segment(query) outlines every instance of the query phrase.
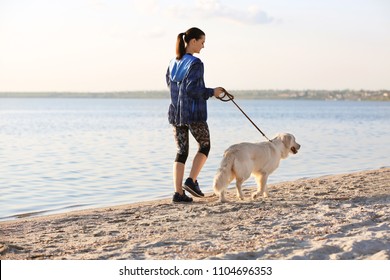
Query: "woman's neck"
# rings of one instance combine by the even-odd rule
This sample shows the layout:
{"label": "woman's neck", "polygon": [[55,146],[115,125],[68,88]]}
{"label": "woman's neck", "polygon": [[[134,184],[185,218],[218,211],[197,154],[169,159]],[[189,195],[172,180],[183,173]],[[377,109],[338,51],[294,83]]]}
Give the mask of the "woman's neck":
{"label": "woman's neck", "polygon": [[188,46],[187,45],[186,52],[188,54],[194,55],[193,54],[195,53],[193,49]]}

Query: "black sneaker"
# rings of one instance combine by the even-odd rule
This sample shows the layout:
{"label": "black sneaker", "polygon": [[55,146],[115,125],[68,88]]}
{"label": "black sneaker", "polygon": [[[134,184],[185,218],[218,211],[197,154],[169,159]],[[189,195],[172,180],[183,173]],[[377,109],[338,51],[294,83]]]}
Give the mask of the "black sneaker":
{"label": "black sneaker", "polygon": [[204,195],[200,189],[199,186],[198,182],[193,182],[193,179],[191,178],[187,178],[183,187],[183,188],[189,192],[193,195],[197,197],[204,197]]}
{"label": "black sneaker", "polygon": [[178,194],[180,193],[175,192],[175,193],[172,200],[173,203],[190,203],[194,200],[192,198],[187,196],[185,193],[185,192],[184,190],[182,195]]}

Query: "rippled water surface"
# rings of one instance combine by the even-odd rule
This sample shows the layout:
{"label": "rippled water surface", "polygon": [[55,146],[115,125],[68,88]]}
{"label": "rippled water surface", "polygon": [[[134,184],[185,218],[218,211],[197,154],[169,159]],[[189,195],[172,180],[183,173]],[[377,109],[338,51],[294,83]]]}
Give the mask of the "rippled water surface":
{"label": "rippled water surface", "polygon": [[[166,117],[169,100],[165,99],[12,99],[2,98],[0,104],[0,219],[11,219],[17,217],[123,204],[172,196],[172,164],[176,151],[172,131]],[[279,132],[291,132],[302,146],[300,153],[283,160],[278,170],[268,179],[270,183],[331,174],[378,168],[390,165],[390,102],[352,102],[235,100],[270,138]],[[262,137],[232,103],[225,103],[212,99],[209,103],[209,123],[212,140],[212,146],[209,158],[199,178],[202,190],[212,192],[212,180],[225,149],[232,144],[246,141],[250,142],[263,141]],[[191,139],[189,163],[196,152],[196,143]],[[251,179],[245,185],[253,185],[255,180]]]}

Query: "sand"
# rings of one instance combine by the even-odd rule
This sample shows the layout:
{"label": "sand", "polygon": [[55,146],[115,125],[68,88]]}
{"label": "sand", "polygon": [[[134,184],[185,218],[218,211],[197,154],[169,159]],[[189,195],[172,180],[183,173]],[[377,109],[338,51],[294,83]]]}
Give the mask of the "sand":
{"label": "sand", "polygon": [[390,168],[301,180],[270,185],[270,198],[251,201],[250,194],[255,188],[245,188],[246,201],[236,200],[234,189],[229,190],[229,203],[221,204],[211,193],[202,199],[195,199],[191,205],[172,204],[170,199],[114,207],[73,212],[62,214],[0,222],[0,259],[135,259],[139,260],[182,259],[188,260],[207,259],[319,259],[390,259]]}

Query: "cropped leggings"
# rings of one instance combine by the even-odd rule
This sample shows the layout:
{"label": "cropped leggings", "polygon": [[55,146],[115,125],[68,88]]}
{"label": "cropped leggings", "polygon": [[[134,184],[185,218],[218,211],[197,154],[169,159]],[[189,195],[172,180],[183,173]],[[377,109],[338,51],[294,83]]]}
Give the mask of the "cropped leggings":
{"label": "cropped leggings", "polygon": [[173,126],[174,135],[177,147],[177,153],[176,157],[175,162],[179,162],[185,164],[188,157],[189,151],[189,130],[193,136],[198,143],[199,147],[198,152],[208,156],[210,149],[210,135],[208,126],[207,122],[195,122],[197,123],[192,123],[188,125],[178,126]]}

